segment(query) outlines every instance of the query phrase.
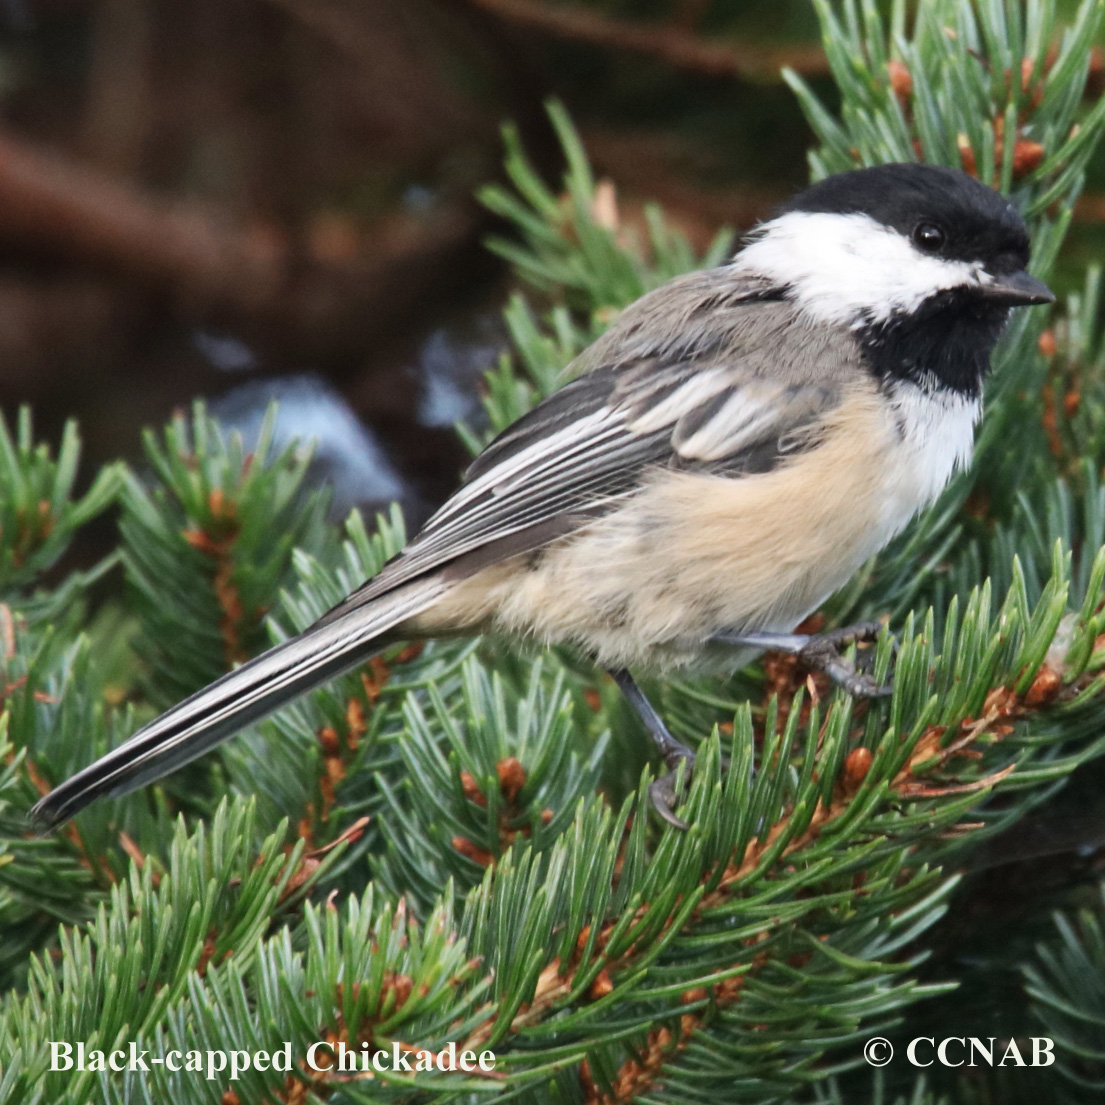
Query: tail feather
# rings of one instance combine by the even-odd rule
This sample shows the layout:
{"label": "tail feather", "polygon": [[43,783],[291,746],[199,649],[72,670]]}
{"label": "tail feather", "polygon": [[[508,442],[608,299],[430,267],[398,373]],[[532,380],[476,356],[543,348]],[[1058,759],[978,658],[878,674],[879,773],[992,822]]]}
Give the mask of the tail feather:
{"label": "tail feather", "polygon": [[434,577],[404,586],[330,621],[324,620],[222,677],[164,713],[100,759],[56,787],[33,807],[30,818],[44,832],[66,821],[98,797],[124,794],[153,781],[188,763],[248,724],[260,719],[303,692],[357,665],[386,645],[388,631],[431,604],[449,585]]}

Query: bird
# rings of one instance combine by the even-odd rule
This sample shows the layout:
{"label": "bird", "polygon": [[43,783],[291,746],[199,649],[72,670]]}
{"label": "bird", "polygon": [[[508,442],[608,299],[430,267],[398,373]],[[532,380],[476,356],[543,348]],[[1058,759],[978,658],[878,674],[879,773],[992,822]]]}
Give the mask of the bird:
{"label": "bird", "polygon": [[941,493],[955,472],[969,464],[992,351],[1014,308],[1054,302],[1048,285],[1028,272],[1031,238],[1013,202],[963,171],[916,163],[891,163],[830,174],[799,192],[754,229],[727,263],[674,278],[628,305],[566,371],[566,382],[500,433],[473,461],[458,489],[394,558],[317,622],[193,694],[42,797],[30,813],[40,832],[59,826],[98,797],[123,794],[159,779],[309,689],[360,664],[395,641],[492,633],[536,644],[572,646],[612,676],[645,725],[669,770],[651,784],[651,801],[664,819],[685,828],[675,809],[695,753],[675,739],[630,672],[734,671],[766,649],[793,653],[856,696],[887,691],[846,659],[841,646],[875,632],[870,624],[819,635],[794,630]]}

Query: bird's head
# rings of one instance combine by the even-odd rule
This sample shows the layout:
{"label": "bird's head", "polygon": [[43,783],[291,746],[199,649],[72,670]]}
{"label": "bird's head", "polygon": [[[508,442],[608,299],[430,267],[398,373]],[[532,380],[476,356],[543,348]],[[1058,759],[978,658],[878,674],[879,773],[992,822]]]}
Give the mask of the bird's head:
{"label": "bird's head", "polygon": [[1005,197],[961,171],[916,164],[890,164],[831,175],[798,194],[757,230],[735,260],[737,267],[755,273],[797,304],[811,321],[853,329],[872,353],[874,369],[881,375],[913,377],[936,376],[947,386],[968,391],[976,387],[1011,307],[1053,302],[1054,296],[1044,283],[1028,273],[1029,235],[1022,216]]}

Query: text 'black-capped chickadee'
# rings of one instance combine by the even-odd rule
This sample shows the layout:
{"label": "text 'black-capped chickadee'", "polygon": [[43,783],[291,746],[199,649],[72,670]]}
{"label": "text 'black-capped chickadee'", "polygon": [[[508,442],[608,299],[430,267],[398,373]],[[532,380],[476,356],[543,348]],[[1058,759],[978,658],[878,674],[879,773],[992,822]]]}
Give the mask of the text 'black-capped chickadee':
{"label": "text 'black-capped chickadee'", "polygon": [[[880,691],[835,654],[836,638],[798,636],[791,631],[938,495],[956,469],[968,463],[990,354],[1013,306],[1052,302],[1049,288],[1027,273],[1029,238],[1022,217],[1005,198],[961,172],[913,164],[894,164],[834,175],[808,188],[759,229],[729,264],[677,278],[637,300],[572,366],[570,382],[508,428],[473,462],[460,489],[380,573],[309,628],[186,699],[44,797],[31,813],[41,828],[55,827],[101,795],[118,795],[160,778],[318,683],[349,669],[398,639],[492,632],[578,647],[615,677],[650,730],[671,770],[693,754],[674,740],[629,675],[629,668],[672,670],[722,662],[733,670],[765,647],[796,651],[857,694]],[[671,773],[652,789],[657,808],[673,823]]]}

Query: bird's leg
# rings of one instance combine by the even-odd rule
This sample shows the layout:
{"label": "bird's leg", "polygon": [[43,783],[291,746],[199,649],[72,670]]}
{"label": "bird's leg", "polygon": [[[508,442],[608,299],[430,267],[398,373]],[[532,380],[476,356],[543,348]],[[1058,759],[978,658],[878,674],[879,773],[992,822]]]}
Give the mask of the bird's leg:
{"label": "bird's leg", "polygon": [[850,694],[857,697],[879,697],[893,693],[890,684],[880,684],[871,676],[857,671],[854,666],[840,655],[841,647],[854,642],[875,640],[881,627],[879,622],[866,622],[833,630],[823,634],[729,633],[720,633],[710,639],[719,643],[785,652],[794,655],[808,668],[823,672]]}
{"label": "bird's leg", "polygon": [[660,816],[676,828],[686,830],[689,825],[674,813],[673,808],[677,799],[676,786],[677,769],[681,763],[685,765],[683,779],[684,785],[688,782],[695,760],[695,753],[672,737],[663,721],[627,669],[613,669],[609,673],[646,727],[669,770],[668,774],[654,781],[649,788],[650,799]]}

